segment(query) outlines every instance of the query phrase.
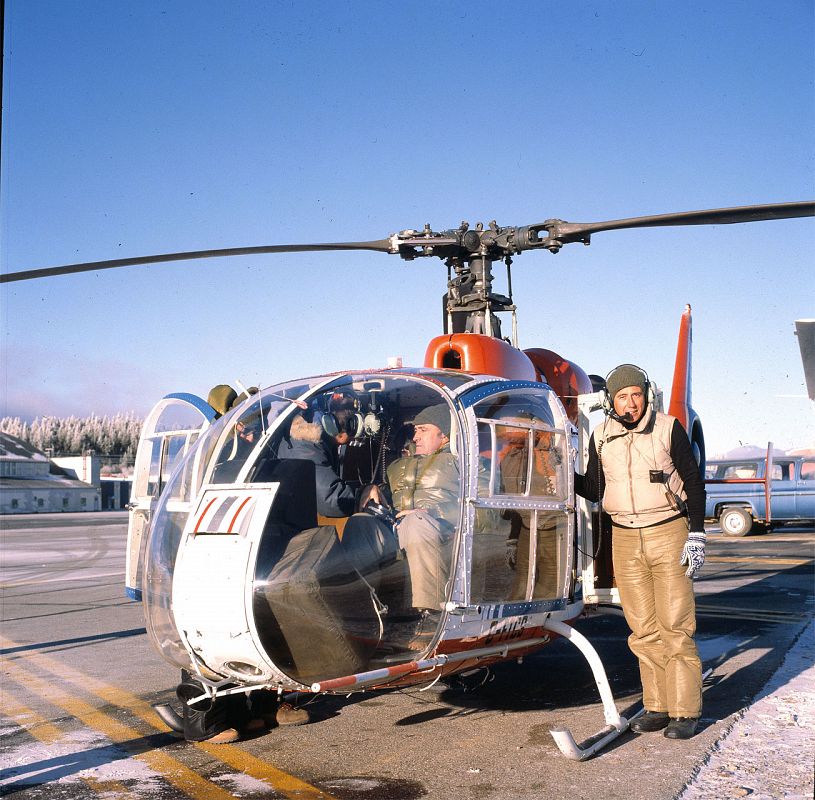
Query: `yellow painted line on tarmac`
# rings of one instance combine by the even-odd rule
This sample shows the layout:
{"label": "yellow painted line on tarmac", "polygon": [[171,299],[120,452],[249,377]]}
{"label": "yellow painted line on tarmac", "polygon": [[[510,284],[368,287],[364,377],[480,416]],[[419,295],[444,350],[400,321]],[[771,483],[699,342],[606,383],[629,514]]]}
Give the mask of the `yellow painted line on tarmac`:
{"label": "yellow painted line on tarmac", "polygon": [[23,728],[36,738],[44,743],[49,744],[63,738],[63,733],[54,725],[37,711],[16,701],[9,695],[7,683],[3,691],[3,712],[6,717],[16,724]]}
{"label": "yellow painted line on tarmac", "polygon": [[777,565],[788,566],[800,566],[812,563],[815,559],[811,558],[794,558],[772,557],[754,557],[746,556],[744,557],[708,555],[705,559],[706,562],[736,563],[743,563],[758,564],[770,566]]}
{"label": "yellow painted line on tarmac", "polygon": [[[18,702],[8,695],[8,679],[4,688],[3,701],[3,713],[32,736],[45,744],[52,745],[57,744],[66,738],[65,733],[35,710]],[[98,794],[104,794],[106,798],[116,797],[129,798],[137,796],[120,782],[113,780],[100,780],[91,776],[84,776],[80,779],[94,792]],[[24,686],[16,681],[12,681],[15,685],[24,690]]]}
{"label": "yellow painted line on tarmac", "polygon": [[140,797],[141,793],[132,792],[126,787],[116,781],[110,780],[102,780],[88,776],[83,779],[86,784],[95,792],[101,796],[106,800],[113,798],[129,798]]}
{"label": "yellow painted line on tarmac", "polygon": [[40,577],[32,577],[14,578],[5,582],[0,582],[0,590],[6,590],[24,587],[28,587],[56,583],[63,583],[83,581],[87,581],[89,585],[96,585],[96,578],[113,577],[122,577],[122,570],[112,572],[84,575],[68,576]]}
{"label": "yellow painted line on tarmac", "polygon": [[734,545],[740,544],[747,545],[765,545],[777,543],[790,543],[808,545],[815,544],[815,535],[780,535],[773,532],[757,535],[740,537],[728,536],[714,531],[710,533],[711,537],[710,541],[714,541],[717,543],[726,543]]}
{"label": "yellow painted line on tarmac", "polygon": [[[283,771],[237,747],[199,742],[195,746],[223,763],[252,777],[267,783],[277,792],[297,800],[336,800],[333,796]],[[44,654],[30,652],[20,656],[62,680],[91,692],[104,701],[128,710],[158,731],[166,732],[167,728],[150,704],[130,693],[80,672]],[[0,636],[0,644],[4,649],[16,647],[17,643]]]}
{"label": "yellow painted line on tarmac", "polygon": [[239,748],[221,745],[215,745],[205,742],[200,742],[195,745],[214,758],[218,759],[234,769],[256,778],[272,784],[275,790],[291,798],[301,798],[309,800],[336,800],[332,795],[306,783],[299,779],[280,770]]}
{"label": "yellow painted line on tarmac", "polygon": [[696,603],[696,613],[700,616],[708,616],[721,617],[725,616],[729,619],[736,619],[769,622],[779,624],[798,624],[811,616],[805,613],[765,610],[749,607],[742,607],[722,606],[715,604]]}
{"label": "yellow painted line on tarmac", "polygon": [[[144,738],[142,733],[116,720],[86,702],[63,691],[53,684],[41,679],[8,658],[2,668],[11,674],[12,679],[77,719],[87,726],[101,732],[113,742],[122,746],[126,752],[135,750],[132,741]],[[206,780],[174,758],[158,750],[152,749],[141,752],[132,752],[133,757],[143,761],[179,790],[195,800],[232,800],[233,795],[216,784]]]}

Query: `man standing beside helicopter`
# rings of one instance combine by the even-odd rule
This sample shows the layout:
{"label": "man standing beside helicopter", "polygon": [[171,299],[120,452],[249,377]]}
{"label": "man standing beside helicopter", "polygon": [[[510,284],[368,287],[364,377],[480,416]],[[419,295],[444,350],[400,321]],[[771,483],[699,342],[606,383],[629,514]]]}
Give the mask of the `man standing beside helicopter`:
{"label": "man standing beside helicopter", "polygon": [[701,712],[702,666],[693,637],[696,626],[692,577],[704,563],[705,535],[703,521],[705,501],[704,485],[685,430],[677,420],[654,409],[654,395],[645,371],[625,363],[613,369],[606,379],[605,421],[592,432],[586,475],[575,475],[575,491],[592,502],[602,498],[602,510],[611,515],[613,568],[625,618],[630,628],[629,647],[639,660],[645,713],[630,724],[636,733],[663,730],[666,738],[687,739],[695,734]]}

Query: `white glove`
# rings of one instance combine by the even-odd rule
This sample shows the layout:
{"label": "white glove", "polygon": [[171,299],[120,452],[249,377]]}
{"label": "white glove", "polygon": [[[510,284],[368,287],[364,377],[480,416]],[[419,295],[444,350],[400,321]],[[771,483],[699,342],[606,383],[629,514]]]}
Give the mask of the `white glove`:
{"label": "white glove", "polygon": [[680,565],[689,565],[685,573],[687,577],[692,578],[701,568],[705,561],[705,549],[706,535],[704,531],[698,532],[691,531],[688,535],[688,539],[684,545],[680,561]]}

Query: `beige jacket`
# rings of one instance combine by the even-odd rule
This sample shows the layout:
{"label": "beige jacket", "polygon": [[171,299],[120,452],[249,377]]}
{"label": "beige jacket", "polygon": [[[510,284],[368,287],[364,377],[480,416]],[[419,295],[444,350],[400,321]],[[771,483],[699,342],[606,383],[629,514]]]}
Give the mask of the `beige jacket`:
{"label": "beige jacket", "polygon": [[[686,498],[683,483],[670,457],[671,439],[674,418],[649,407],[636,427],[628,431],[621,423],[609,418],[596,428],[593,434],[605,481],[603,508],[616,524],[626,527],[643,527],[657,524],[677,515],[680,511],[671,504],[667,488],[684,502]],[[650,481],[651,470],[662,471],[666,481],[660,483]]]}

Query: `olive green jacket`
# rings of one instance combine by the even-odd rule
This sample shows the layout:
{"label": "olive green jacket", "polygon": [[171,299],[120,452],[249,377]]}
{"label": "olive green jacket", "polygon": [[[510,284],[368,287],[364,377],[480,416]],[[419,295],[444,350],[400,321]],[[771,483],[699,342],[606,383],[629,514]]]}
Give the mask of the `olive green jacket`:
{"label": "olive green jacket", "polygon": [[434,454],[423,456],[408,456],[393,462],[387,469],[388,480],[391,490],[394,506],[397,512],[416,509],[426,510],[435,517],[456,525],[459,517],[459,466],[457,457],[446,448]]}

